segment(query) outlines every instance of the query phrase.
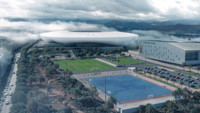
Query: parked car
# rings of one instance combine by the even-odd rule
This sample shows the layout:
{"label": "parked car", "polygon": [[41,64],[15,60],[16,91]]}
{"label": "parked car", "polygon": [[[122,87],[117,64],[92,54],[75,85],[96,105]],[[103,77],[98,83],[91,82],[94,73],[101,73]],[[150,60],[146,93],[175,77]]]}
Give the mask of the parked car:
{"label": "parked car", "polygon": [[5,104],[8,105],[10,104],[10,101],[8,100],[6,100]]}

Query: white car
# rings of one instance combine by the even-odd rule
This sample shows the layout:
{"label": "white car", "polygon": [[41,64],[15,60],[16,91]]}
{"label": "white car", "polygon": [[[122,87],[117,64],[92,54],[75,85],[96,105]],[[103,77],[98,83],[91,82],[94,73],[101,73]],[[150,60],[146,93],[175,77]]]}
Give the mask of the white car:
{"label": "white car", "polygon": [[6,100],[5,104],[8,105],[10,104],[10,101],[8,100]]}
{"label": "white car", "polygon": [[6,97],[8,94],[6,91],[3,96]]}
{"label": "white car", "polygon": [[9,94],[10,97],[12,95],[12,91],[10,91]]}

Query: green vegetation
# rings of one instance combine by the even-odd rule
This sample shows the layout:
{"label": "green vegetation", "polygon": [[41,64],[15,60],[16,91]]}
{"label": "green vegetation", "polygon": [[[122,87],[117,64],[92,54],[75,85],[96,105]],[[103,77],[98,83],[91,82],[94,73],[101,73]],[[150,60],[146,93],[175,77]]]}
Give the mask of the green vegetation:
{"label": "green vegetation", "polygon": [[[68,70],[59,69],[59,67],[56,63],[52,62],[49,56],[38,57],[40,50],[34,50],[35,53],[28,57],[28,50],[32,47],[34,43],[30,43],[21,50],[21,56],[18,62],[17,80],[16,85],[16,89],[11,99],[13,105],[12,105],[10,113],[74,113],[77,109],[86,113],[113,113],[112,108],[113,110],[114,99],[110,99],[110,101],[106,103],[101,100],[96,98],[97,94],[96,88],[87,89],[82,83],[75,79],[71,77],[72,72]],[[58,95],[52,100],[52,96],[38,89],[46,89],[46,85],[47,86],[52,89],[60,87],[59,89],[63,90],[64,96]],[[64,105],[61,109],[55,108],[54,107],[51,102],[55,102]],[[67,94],[73,95],[69,100],[65,97]],[[48,80],[52,82],[52,83],[56,83],[56,86],[52,84],[46,84]],[[104,108],[105,105],[109,107]],[[99,64],[102,68],[105,64],[103,66]]]}
{"label": "green vegetation", "polygon": [[123,65],[126,64],[124,65],[135,64],[141,64],[143,62],[129,58],[121,58],[118,60],[120,60],[119,64]]}
{"label": "green vegetation", "polygon": [[101,54],[107,55],[114,54],[121,54],[121,52],[122,52],[126,49],[122,48],[118,48],[117,50],[107,50],[99,48],[94,47],[92,48],[88,48],[74,49],[73,51],[76,57],[85,58],[94,57],[101,56]]}
{"label": "green vegetation", "polygon": [[117,64],[124,65],[137,64],[142,64],[142,62],[141,61],[130,58],[116,58],[104,57],[106,58],[102,58],[112,63]]}
{"label": "green vegetation", "polygon": [[[39,84],[39,80],[41,83],[43,80],[41,76],[37,75],[34,72],[34,66],[33,66],[36,61],[37,60],[33,60],[31,63],[30,60],[27,56],[27,52],[31,46],[32,47],[38,41],[31,43],[26,46],[22,48],[21,52],[21,56],[18,61],[17,79],[15,92],[13,94],[11,98],[12,104],[13,104],[10,110],[11,110],[10,113],[45,113],[43,112],[49,113],[53,113],[57,111],[47,104],[43,104],[48,102],[48,96],[43,93],[39,92],[32,91],[28,84],[27,84],[28,82],[27,78],[31,78],[32,79],[31,81],[37,82],[37,80]],[[33,92],[35,92],[35,95],[33,95]],[[37,76],[39,79],[36,79]],[[41,78],[41,81],[40,80]]]}
{"label": "green vegetation", "polygon": [[197,73],[190,71],[185,71],[183,72],[187,74],[200,75],[199,73]]}
{"label": "green vegetation", "polygon": [[143,64],[147,66],[152,66],[154,64],[147,63]]}
{"label": "green vegetation", "polygon": [[98,70],[102,70],[115,69],[115,67],[109,65],[102,62],[98,61],[94,59],[79,59],[77,60],[69,60],[53,61],[57,64],[62,68],[65,70],[67,70],[67,69],[73,72],[82,72],[87,71]]}
{"label": "green vegetation", "polygon": [[165,103],[164,107],[160,108],[156,108],[150,104],[145,105],[141,105],[139,108],[139,113],[199,113],[200,109],[199,104],[200,106],[200,92],[192,92],[187,89],[182,89],[178,88],[177,90],[173,92],[173,97],[174,95],[175,99],[174,101],[169,101],[165,102]]}

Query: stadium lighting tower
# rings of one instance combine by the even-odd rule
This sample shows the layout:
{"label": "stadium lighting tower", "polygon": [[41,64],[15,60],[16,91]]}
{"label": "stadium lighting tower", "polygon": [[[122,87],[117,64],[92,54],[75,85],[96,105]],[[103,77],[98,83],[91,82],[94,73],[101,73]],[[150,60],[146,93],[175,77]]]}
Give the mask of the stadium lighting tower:
{"label": "stadium lighting tower", "polygon": [[104,80],[105,92],[105,102],[106,100],[106,79],[107,73],[106,71],[105,80],[104,78],[105,82]]}

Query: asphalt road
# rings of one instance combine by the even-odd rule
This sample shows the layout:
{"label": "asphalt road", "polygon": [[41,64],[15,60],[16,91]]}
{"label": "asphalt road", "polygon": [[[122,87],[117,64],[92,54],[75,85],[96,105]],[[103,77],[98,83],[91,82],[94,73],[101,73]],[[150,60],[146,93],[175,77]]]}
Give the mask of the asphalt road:
{"label": "asphalt road", "polygon": [[11,94],[15,91],[16,85],[16,79],[17,81],[16,77],[17,78],[16,74],[17,70],[17,63],[15,63],[16,62],[17,62],[20,56],[20,53],[18,53],[15,55],[15,59],[14,66],[12,71],[11,69],[11,74],[10,79],[7,80],[9,80],[7,86],[7,88],[5,90],[7,94],[8,95],[4,96],[4,102],[2,104],[2,111],[0,111],[0,113],[9,113],[10,111],[10,109],[12,105],[11,101],[11,97],[10,93]]}

